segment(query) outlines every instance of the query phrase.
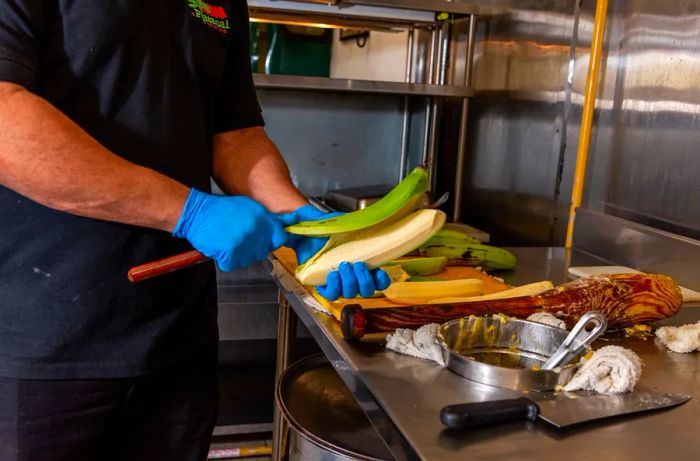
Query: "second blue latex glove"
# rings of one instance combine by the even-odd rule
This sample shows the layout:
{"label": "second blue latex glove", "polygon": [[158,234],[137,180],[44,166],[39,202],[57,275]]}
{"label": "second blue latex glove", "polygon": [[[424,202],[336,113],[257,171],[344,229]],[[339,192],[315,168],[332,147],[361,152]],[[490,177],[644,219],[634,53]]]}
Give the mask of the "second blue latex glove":
{"label": "second blue latex glove", "polygon": [[319,294],[330,301],[334,301],[341,297],[352,299],[359,295],[363,297],[371,297],[378,290],[383,290],[389,287],[391,280],[387,273],[381,269],[369,270],[363,261],[354,263],[344,262],[339,265],[338,270],[329,273],[327,277],[325,286],[317,286],[316,289]]}
{"label": "second blue latex glove", "polygon": [[[337,271],[332,272],[327,276],[326,285],[315,287],[320,295],[333,302],[340,297],[353,298],[357,296],[369,297],[373,295],[375,291],[387,289],[391,282],[390,277],[382,269],[369,270],[363,262],[356,262],[352,264],[348,262],[342,262]],[[286,246],[295,250],[299,264],[303,264],[324,246],[329,238],[294,236],[289,234]],[[309,204],[295,210],[294,214],[302,221],[310,221],[326,219],[343,213],[326,213]]]}
{"label": "second blue latex glove", "polygon": [[187,239],[193,247],[214,260],[222,271],[228,272],[238,268],[248,267],[255,261],[265,260],[270,252],[285,244],[287,236],[283,226],[297,223],[297,218],[295,214],[280,215],[269,212],[263,205],[248,197],[242,196],[218,196],[192,189],[189,195],[179,220],[173,232],[173,236]]}

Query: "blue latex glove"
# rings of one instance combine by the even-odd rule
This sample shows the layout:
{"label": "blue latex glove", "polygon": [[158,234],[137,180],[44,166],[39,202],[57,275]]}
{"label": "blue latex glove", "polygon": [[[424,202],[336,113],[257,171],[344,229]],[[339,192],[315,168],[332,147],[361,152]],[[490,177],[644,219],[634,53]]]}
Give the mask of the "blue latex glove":
{"label": "blue latex glove", "polygon": [[[340,297],[353,298],[357,296],[369,297],[373,295],[376,290],[384,290],[390,285],[391,281],[388,275],[382,269],[369,270],[363,262],[356,262],[352,264],[344,262],[339,265],[338,271],[333,271],[327,276],[326,285],[315,287],[320,295],[333,302]],[[298,264],[303,264],[324,246],[329,238],[309,237],[289,235],[286,245],[296,251]],[[297,209],[294,213],[300,221],[310,221],[326,219],[343,213],[326,213],[309,204]]]}
{"label": "blue latex glove", "polygon": [[244,196],[217,196],[192,189],[179,220],[173,232],[173,236],[187,239],[195,248],[207,256],[215,260],[222,271],[229,272],[235,269],[248,267],[255,261],[265,260],[270,252],[285,244],[287,237],[284,226],[294,224],[299,220],[295,214],[280,215],[271,213],[264,206],[252,199]]}

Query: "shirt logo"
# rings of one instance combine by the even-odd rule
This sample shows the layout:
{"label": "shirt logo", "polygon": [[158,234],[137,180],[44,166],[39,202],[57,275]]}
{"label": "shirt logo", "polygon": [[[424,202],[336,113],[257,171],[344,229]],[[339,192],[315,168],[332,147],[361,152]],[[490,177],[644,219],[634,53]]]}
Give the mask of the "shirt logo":
{"label": "shirt logo", "polygon": [[222,6],[211,5],[203,0],[188,0],[188,5],[192,11],[191,13],[193,17],[200,19],[205,25],[223,34],[227,34],[230,29],[230,26],[228,16],[225,10]]}

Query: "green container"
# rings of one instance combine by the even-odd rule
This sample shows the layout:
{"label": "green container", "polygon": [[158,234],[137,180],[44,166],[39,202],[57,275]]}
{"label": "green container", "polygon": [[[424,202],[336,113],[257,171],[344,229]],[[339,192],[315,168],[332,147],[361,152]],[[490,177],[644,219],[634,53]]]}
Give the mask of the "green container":
{"label": "green container", "polygon": [[[332,30],[309,27],[268,24],[267,29],[267,53],[264,63],[264,72],[270,74],[279,74],[328,77],[330,73],[330,64],[333,35]],[[261,59],[260,53],[257,53],[258,59]],[[259,63],[253,69],[259,68]]]}

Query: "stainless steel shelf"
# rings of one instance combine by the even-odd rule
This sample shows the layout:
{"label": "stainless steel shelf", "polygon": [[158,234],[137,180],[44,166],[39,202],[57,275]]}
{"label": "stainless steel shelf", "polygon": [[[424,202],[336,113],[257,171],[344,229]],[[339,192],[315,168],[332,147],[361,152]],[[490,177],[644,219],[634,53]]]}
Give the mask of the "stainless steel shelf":
{"label": "stainless steel shelf", "polygon": [[302,14],[308,17],[320,16],[330,18],[351,18],[393,22],[407,24],[435,23],[435,16],[433,11],[405,9],[392,7],[388,8],[384,6],[345,4],[341,5],[336,2],[324,0],[320,1],[298,0],[294,1],[276,0],[249,0],[248,5],[253,17],[263,11],[286,13]]}
{"label": "stainless steel shelf", "polygon": [[[371,7],[379,7],[405,9],[420,11],[442,12],[462,14],[469,14],[481,12],[480,6],[478,1],[462,0],[343,0],[342,5],[361,5]],[[494,3],[499,3],[492,0],[489,2],[485,2],[487,7]]]}
{"label": "stainless steel shelf", "polygon": [[486,2],[470,0],[294,0],[290,1],[278,0],[249,0],[249,6],[266,6],[272,8],[316,11],[321,8],[326,11],[345,13],[350,10],[350,14],[362,14],[391,13],[398,16],[409,14],[444,12],[462,14],[478,13],[485,8],[507,4],[505,0],[490,0]]}
{"label": "stainless steel shelf", "polygon": [[464,98],[473,96],[473,89],[465,86],[433,85],[409,83],[342,79],[318,77],[254,74],[255,86],[260,89],[280,89],[337,92],[382,94],[428,96]]}

